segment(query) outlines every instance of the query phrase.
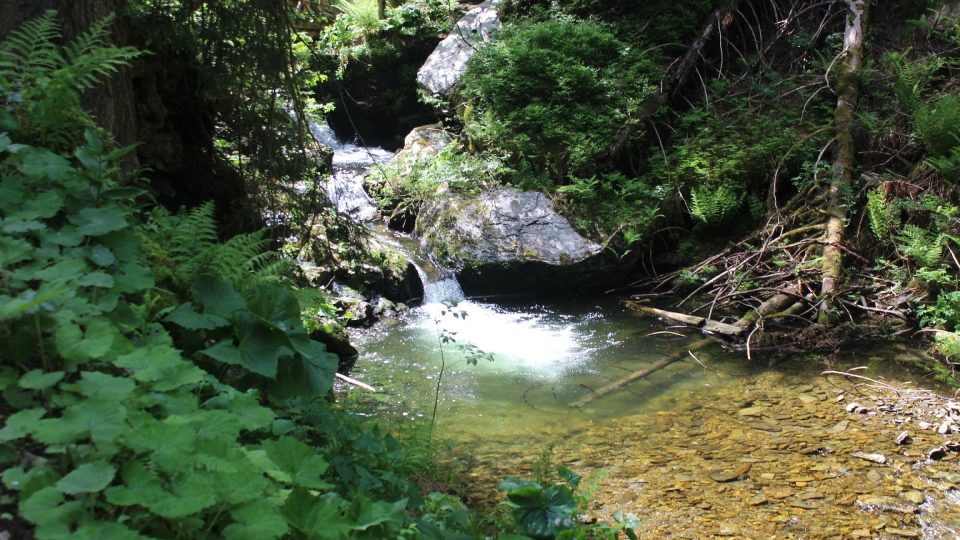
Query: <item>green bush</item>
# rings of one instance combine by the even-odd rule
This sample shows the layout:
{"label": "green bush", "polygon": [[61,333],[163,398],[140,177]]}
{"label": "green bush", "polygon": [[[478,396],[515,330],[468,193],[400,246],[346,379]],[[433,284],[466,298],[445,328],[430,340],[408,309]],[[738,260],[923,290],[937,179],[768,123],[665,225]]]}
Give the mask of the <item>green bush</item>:
{"label": "green bush", "polygon": [[506,26],[500,39],[486,46],[471,58],[462,83],[462,95],[472,102],[473,109],[465,118],[467,134],[479,145],[509,155],[525,186],[543,189],[552,183],[565,184],[568,176],[588,178],[600,167],[595,156],[604,151],[631,111],[643,98],[654,90],[659,71],[655,64],[619,39],[607,28],[595,22],[572,20],[539,22],[522,22]]}
{"label": "green bush", "polygon": [[941,98],[931,106],[920,105],[914,115],[915,128],[922,138],[930,156],[930,163],[956,184],[960,173],[960,94],[951,94]]}

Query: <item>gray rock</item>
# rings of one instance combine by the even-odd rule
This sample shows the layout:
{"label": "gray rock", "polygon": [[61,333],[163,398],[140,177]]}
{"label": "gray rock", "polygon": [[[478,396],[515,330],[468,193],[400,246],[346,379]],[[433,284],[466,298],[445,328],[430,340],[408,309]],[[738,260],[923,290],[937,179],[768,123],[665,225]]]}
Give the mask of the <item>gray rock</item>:
{"label": "gray rock", "polygon": [[[605,263],[601,246],[578,234],[565,218],[553,210],[552,203],[546,195],[538,192],[521,192],[511,188],[501,187],[473,197],[454,194],[437,197],[435,201],[424,205],[417,219],[417,230],[423,246],[440,257],[447,266],[459,269],[458,276],[465,292],[469,294],[527,291],[561,291],[609,285],[612,268]],[[603,284],[597,281],[605,277]]]}
{"label": "gray rock", "polygon": [[457,22],[453,30],[433,51],[417,73],[417,80],[420,86],[435,96],[447,99],[452,93],[466,70],[467,62],[482,43],[489,40],[502,26],[498,18],[497,7],[501,0],[486,0],[470,10]]}
{"label": "gray rock", "polygon": [[887,459],[884,455],[877,453],[867,453],[858,451],[856,452],[852,452],[850,456],[881,464],[886,463]]}

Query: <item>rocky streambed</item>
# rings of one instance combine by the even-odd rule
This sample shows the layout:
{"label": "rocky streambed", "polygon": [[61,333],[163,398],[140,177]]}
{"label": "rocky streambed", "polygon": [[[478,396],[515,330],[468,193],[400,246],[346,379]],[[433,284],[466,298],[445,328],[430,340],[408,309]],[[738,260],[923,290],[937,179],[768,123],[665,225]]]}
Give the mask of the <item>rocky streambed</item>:
{"label": "rocky streambed", "polygon": [[[959,538],[960,529],[960,451],[930,452],[960,439],[960,435],[938,433],[939,426],[928,420],[945,411],[942,402],[897,406],[889,395],[872,399],[870,388],[858,395],[850,384],[831,378],[810,379],[808,369],[774,372],[741,378],[741,384],[702,388],[687,399],[670,400],[661,410],[604,421],[556,441],[554,460],[582,471],[604,471],[592,510],[601,519],[620,509],[642,517],[641,537],[705,538],[710,537],[763,538]],[[494,483],[481,481],[510,475],[524,460],[505,460],[502,451],[491,449],[475,459],[470,476],[492,492]]]}

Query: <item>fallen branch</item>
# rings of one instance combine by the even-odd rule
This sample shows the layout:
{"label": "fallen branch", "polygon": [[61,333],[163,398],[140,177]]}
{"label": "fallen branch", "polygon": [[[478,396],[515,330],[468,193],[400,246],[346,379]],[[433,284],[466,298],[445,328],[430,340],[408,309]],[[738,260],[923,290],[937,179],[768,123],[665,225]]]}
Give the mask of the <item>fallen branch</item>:
{"label": "fallen branch", "polygon": [[631,383],[647,376],[675,362],[687,357],[688,353],[700,350],[714,342],[709,338],[703,338],[682,349],[677,350],[653,364],[650,365],[643,369],[611,382],[574,402],[568,405],[573,408],[580,408]]}
{"label": "fallen branch", "polygon": [[337,372],[335,375],[336,378],[346,383],[360,388],[370,392],[376,392],[375,388],[365,383],[359,381]]}

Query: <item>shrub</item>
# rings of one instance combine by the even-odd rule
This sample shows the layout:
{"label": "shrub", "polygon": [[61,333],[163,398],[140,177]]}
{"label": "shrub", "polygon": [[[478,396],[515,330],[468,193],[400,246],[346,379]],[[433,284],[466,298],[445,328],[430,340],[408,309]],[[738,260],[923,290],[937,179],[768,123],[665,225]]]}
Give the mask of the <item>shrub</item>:
{"label": "shrub", "polygon": [[539,22],[522,22],[506,26],[501,38],[485,47],[472,57],[462,83],[462,95],[476,107],[465,119],[468,135],[484,147],[497,149],[511,156],[513,163],[532,187],[542,187],[551,181],[562,184],[568,176],[589,177],[599,168],[595,156],[605,149],[632,109],[652,91],[659,71],[655,64],[618,39],[610,30],[598,23],[574,20]]}

